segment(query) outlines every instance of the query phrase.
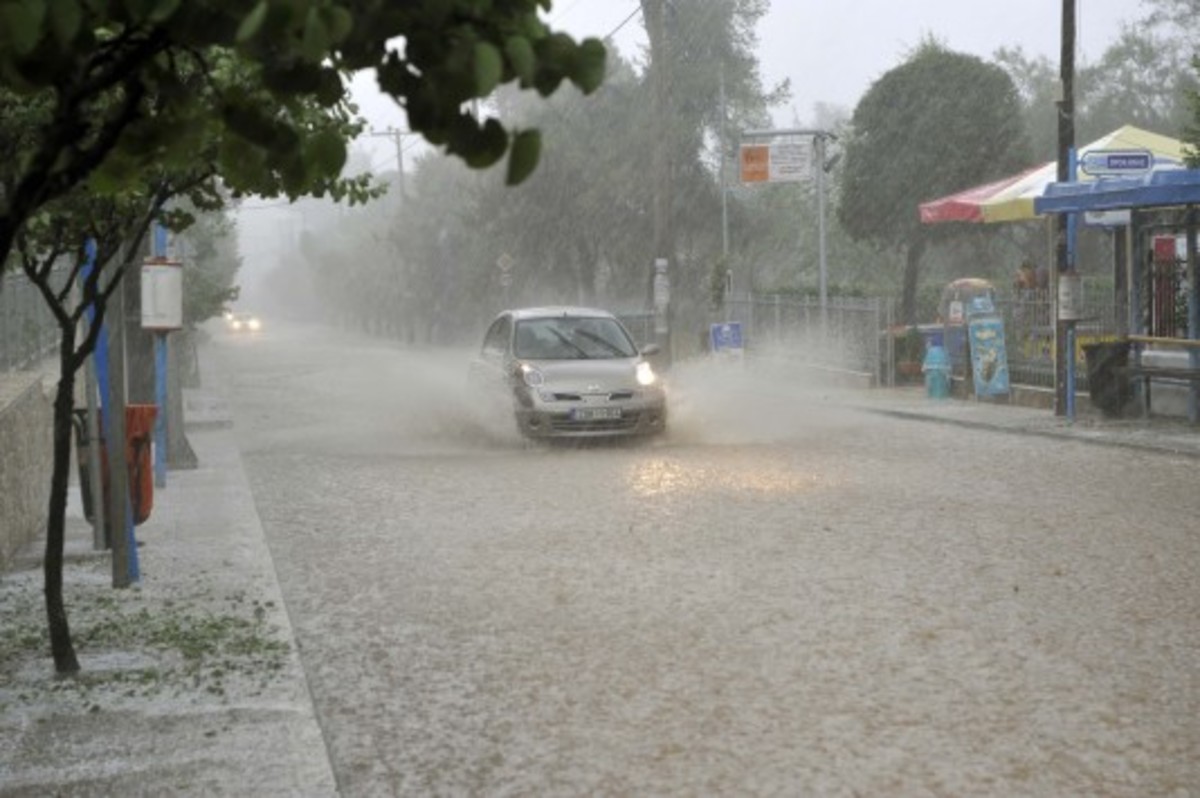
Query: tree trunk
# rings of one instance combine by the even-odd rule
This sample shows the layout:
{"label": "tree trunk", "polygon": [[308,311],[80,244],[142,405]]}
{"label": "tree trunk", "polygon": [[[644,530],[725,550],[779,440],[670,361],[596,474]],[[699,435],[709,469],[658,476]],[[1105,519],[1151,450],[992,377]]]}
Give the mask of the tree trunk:
{"label": "tree trunk", "polygon": [[72,363],[75,335],[75,324],[61,328],[62,340],[60,347],[60,377],[54,402],[53,435],[53,460],[44,568],[44,591],[52,654],[57,674],[74,674],[80,670],[70,633],[63,597],[63,567],[65,536],[65,519],[70,461],[75,374]]}
{"label": "tree trunk", "polygon": [[906,255],[906,262],[903,285],[902,312],[902,318],[906,324],[916,324],[916,295],[921,259],[926,246],[925,237],[917,236],[908,245]]}

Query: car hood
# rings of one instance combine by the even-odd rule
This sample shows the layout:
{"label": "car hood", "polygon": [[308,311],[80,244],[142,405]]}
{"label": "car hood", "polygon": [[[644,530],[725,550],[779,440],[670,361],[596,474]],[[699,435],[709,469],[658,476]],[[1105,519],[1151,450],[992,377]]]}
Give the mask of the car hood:
{"label": "car hood", "polygon": [[616,359],[596,359],[561,361],[529,361],[530,365],[538,369],[544,376],[546,385],[561,389],[569,389],[584,393],[633,388],[637,388],[636,369],[639,358],[618,358]]}

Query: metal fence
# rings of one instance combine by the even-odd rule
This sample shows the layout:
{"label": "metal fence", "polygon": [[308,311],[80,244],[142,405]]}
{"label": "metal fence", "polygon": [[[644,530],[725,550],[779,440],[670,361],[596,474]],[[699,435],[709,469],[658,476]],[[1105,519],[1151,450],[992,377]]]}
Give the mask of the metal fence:
{"label": "metal fence", "polygon": [[[28,368],[52,354],[57,346],[60,338],[58,325],[37,288],[21,272],[4,274],[0,281],[0,372]],[[66,267],[55,270],[51,284],[59,282],[53,278],[65,279]]]}
{"label": "metal fence", "polygon": [[[1050,389],[1054,387],[1054,298],[1049,291],[1041,290],[996,297],[996,310],[1004,320],[1010,382],[1015,385]],[[1091,344],[1118,338],[1123,328],[1120,308],[1108,297],[1090,296],[1085,293],[1082,318],[1076,324],[1077,385],[1079,390],[1087,390],[1086,347]]]}
{"label": "metal fence", "polygon": [[816,297],[793,298],[772,295],[731,298],[726,304],[726,320],[741,322],[746,350],[756,355],[788,360],[819,370],[870,376],[879,384],[884,380],[886,330],[889,325],[890,302],[873,298],[830,298],[824,308]]}

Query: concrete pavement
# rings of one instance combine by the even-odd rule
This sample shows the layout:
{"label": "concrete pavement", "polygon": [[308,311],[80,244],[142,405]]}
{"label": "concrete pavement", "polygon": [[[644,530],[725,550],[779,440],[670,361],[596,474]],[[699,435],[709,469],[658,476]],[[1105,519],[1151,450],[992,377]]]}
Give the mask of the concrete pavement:
{"label": "concrete pavement", "polygon": [[199,469],[169,473],[167,488],[157,492],[152,517],[136,531],[142,579],[135,589],[112,591],[109,556],[93,551],[91,530],[72,486],[65,575],[68,615],[83,671],[77,680],[57,680],[45,649],[40,544],[18,556],[16,569],[0,578],[0,796],[164,795],[334,795],[337,789],[272,563],[223,399],[205,390],[191,397],[188,436],[199,457]]}
{"label": "concrete pavement", "polygon": [[[84,673],[76,680],[55,680],[42,635],[40,550],[24,551],[14,571],[0,578],[0,796],[69,795],[332,795],[337,787],[265,538],[242,465],[230,411],[219,389],[190,392],[186,402],[188,433],[201,465],[196,471],[170,472],[166,489],[157,493],[152,518],[137,531],[143,580],[136,590],[109,590],[109,557],[92,549],[91,532],[75,499],[68,516],[67,606]],[[929,399],[917,388],[856,393],[853,403],[862,410],[908,420],[954,425],[1200,458],[1200,429],[1175,422],[1110,421],[1088,417],[1070,424],[1042,410],[983,402]]]}

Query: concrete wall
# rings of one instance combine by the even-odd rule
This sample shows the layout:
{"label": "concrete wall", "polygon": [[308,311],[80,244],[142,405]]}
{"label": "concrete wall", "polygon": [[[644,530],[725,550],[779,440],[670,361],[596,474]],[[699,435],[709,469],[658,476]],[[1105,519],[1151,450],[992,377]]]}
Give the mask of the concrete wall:
{"label": "concrete wall", "polygon": [[7,570],[15,553],[36,538],[44,536],[52,463],[52,401],[43,389],[43,373],[11,372],[0,376],[0,571]]}

